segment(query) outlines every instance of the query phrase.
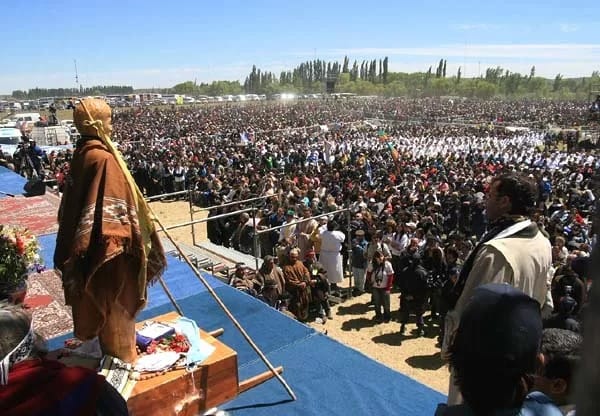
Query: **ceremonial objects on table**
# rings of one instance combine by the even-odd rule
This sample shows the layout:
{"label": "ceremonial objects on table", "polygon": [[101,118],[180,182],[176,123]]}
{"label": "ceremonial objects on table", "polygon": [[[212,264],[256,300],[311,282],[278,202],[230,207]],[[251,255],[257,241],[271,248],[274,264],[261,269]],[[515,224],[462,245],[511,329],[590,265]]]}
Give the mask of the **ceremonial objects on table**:
{"label": "ceremonial objects on table", "polygon": [[[128,407],[131,415],[196,415],[204,410],[214,407],[237,396],[238,390],[237,356],[236,352],[206,332],[200,330],[201,338],[215,347],[215,351],[210,356],[191,372],[184,369],[174,370],[146,380],[141,380],[137,382],[128,400]],[[150,319],[155,322],[168,323],[175,322],[179,317],[178,313],[173,312]],[[137,324],[137,328],[142,328],[144,322]]]}
{"label": "ceremonial objects on table", "polygon": [[[216,407],[225,402],[273,377],[273,372],[267,371],[240,382],[238,378],[237,353],[215,338],[224,332],[221,328],[209,333],[199,329],[201,339],[216,348],[211,354],[190,372],[183,368],[171,369],[167,371],[142,374],[128,396],[127,405],[132,416],[163,415],[194,416],[206,410]],[[63,355],[61,351],[49,352],[49,358],[59,357],[60,361],[67,365],[78,365],[96,369],[100,363],[97,359],[84,358],[67,354]],[[136,324],[137,329],[141,329],[148,321],[172,324],[181,317],[175,311]],[[282,367],[275,367],[275,372],[280,375],[283,371]]]}

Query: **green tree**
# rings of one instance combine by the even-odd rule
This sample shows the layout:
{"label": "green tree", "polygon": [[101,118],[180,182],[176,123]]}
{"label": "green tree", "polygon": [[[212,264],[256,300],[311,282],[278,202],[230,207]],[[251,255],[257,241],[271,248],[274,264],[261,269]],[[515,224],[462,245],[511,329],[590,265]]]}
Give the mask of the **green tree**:
{"label": "green tree", "polygon": [[426,74],[424,81],[424,87],[427,88],[428,84],[432,74],[432,66],[430,66]]}
{"label": "green tree", "polygon": [[176,84],[173,88],[173,92],[177,94],[192,94],[196,93],[196,88],[195,84],[191,81],[187,81],[179,84]]}
{"label": "green tree", "polygon": [[476,97],[484,99],[489,99],[496,95],[497,91],[497,86],[494,84],[481,79],[476,79],[474,85],[474,93]]}
{"label": "green tree", "polygon": [[337,85],[340,86],[347,84],[351,81],[351,74],[342,72],[337,78]]}
{"label": "green tree", "polygon": [[450,80],[443,78],[436,78],[431,81],[428,90],[428,92],[435,96],[448,95],[452,90],[452,86]]}
{"label": "green tree", "polygon": [[384,92],[386,96],[393,97],[398,97],[402,96],[407,95],[408,91],[404,82],[400,81],[395,81],[386,85],[385,88]]}
{"label": "green tree", "polygon": [[359,75],[359,69],[358,64],[356,60],[354,60],[353,66],[351,71],[350,74],[350,81],[355,81],[358,79]]}
{"label": "green tree", "polygon": [[27,97],[27,93],[25,91],[21,90],[16,90],[12,92],[12,98],[19,100],[25,99]]}
{"label": "green tree", "polygon": [[383,61],[383,83],[386,84],[388,80],[388,57],[386,56]]}
{"label": "green tree", "polygon": [[342,73],[349,73],[349,60],[347,56],[344,57],[344,58],[342,70]]}
{"label": "green tree", "polygon": [[553,92],[555,92],[559,91],[561,87],[561,83],[563,79],[563,77],[559,72],[554,79],[553,88]]}

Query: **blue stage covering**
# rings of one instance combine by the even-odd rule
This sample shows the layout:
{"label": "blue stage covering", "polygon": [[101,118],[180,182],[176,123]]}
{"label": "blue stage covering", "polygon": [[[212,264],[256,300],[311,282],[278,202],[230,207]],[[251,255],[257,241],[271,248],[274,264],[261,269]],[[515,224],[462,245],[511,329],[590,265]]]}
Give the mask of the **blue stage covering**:
{"label": "blue stage covering", "polygon": [[[445,396],[308,327],[280,313],[258,300],[222,283],[211,275],[206,275],[209,283],[274,366],[284,366],[283,376],[297,395],[298,401],[291,402],[284,388],[274,378],[219,407],[235,415],[271,416],[280,415],[432,415],[438,403],[445,401]],[[238,353],[239,379],[243,380],[266,371],[266,367],[202,285],[184,263],[171,256],[164,279],[186,315],[196,321],[206,331],[224,327],[225,333],[218,338]],[[159,284],[149,289],[149,303],[138,319],[144,320],[173,310]],[[56,235],[47,235],[40,238],[46,265],[51,267]],[[49,340],[50,348],[59,348],[69,335]]]}
{"label": "blue stage covering", "polygon": [[[25,178],[17,174],[13,171],[4,167],[0,167],[0,191],[11,194],[16,195],[23,195],[24,191],[23,189],[27,181]],[[0,192],[0,198],[8,197]]]}

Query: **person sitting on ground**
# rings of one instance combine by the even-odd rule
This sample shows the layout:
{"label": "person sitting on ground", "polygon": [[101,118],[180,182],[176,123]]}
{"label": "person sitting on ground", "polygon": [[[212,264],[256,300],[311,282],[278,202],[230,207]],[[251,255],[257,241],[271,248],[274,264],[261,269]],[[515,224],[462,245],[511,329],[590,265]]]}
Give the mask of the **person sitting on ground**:
{"label": "person sitting on ground", "polygon": [[234,274],[230,281],[230,285],[252,296],[256,297],[260,286],[259,282],[248,275],[248,269],[245,265],[240,263],[236,265],[236,269]]}
{"label": "person sitting on ground", "polygon": [[439,404],[435,416],[452,416],[459,415],[472,416],[529,415],[562,416],[561,412],[543,392],[533,391],[535,374],[541,367],[543,360],[541,352],[542,330],[542,322],[539,303],[518,289],[506,284],[491,283],[482,285],[475,289],[463,312],[460,324],[448,352],[450,362],[456,382],[464,399],[463,404],[449,406],[445,404]]}
{"label": "person sitting on ground", "polygon": [[91,369],[80,367],[68,367],[58,361],[45,359],[45,348],[43,340],[33,330],[31,318],[22,307],[0,303],[0,359],[0,413],[4,416],[39,415],[55,415],[60,416],[79,415],[83,416],[102,415],[108,416],[128,415],[127,405],[122,396],[101,376]]}
{"label": "person sitting on ground", "polygon": [[574,415],[574,399],[571,395],[574,381],[574,375],[580,362],[583,339],[581,335],[565,329],[551,328],[543,330],[541,351],[544,357],[544,365],[541,374],[535,378],[534,388],[550,397],[565,415]]}

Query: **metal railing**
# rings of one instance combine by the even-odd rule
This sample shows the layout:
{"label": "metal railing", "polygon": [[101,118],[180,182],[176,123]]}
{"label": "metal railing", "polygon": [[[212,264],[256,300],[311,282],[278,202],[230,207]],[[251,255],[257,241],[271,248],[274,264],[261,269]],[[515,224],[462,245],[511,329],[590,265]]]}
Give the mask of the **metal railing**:
{"label": "metal railing", "polygon": [[152,196],[145,199],[151,201],[177,195],[187,194],[190,206],[189,210],[190,214],[190,221],[176,224],[164,227],[164,231],[191,226],[191,232],[193,245],[197,247],[194,229],[194,225],[199,224],[248,212],[253,212],[252,217],[252,224],[254,230],[253,237],[253,256],[255,260],[255,271],[258,272],[259,266],[259,238],[262,234],[272,232],[290,226],[304,223],[313,220],[338,214],[346,214],[346,224],[347,222],[345,245],[347,252],[346,272],[349,272],[349,297],[352,297],[352,289],[353,279],[351,271],[352,269],[352,250],[350,220],[351,210],[346,208],[312,216],[307,218],[298,219],[281,225],[258,230],[256,212],[259,208],[254,206],[199,219],[194,219],[194,214],[204,210],[208,211],[229,206],[251,203],[273,197],[273,195],[260,196],[238,201],[233,201],[223,204],[210,206],[199,210],[195,210],[192,201],[192,190],[186,190]]}

